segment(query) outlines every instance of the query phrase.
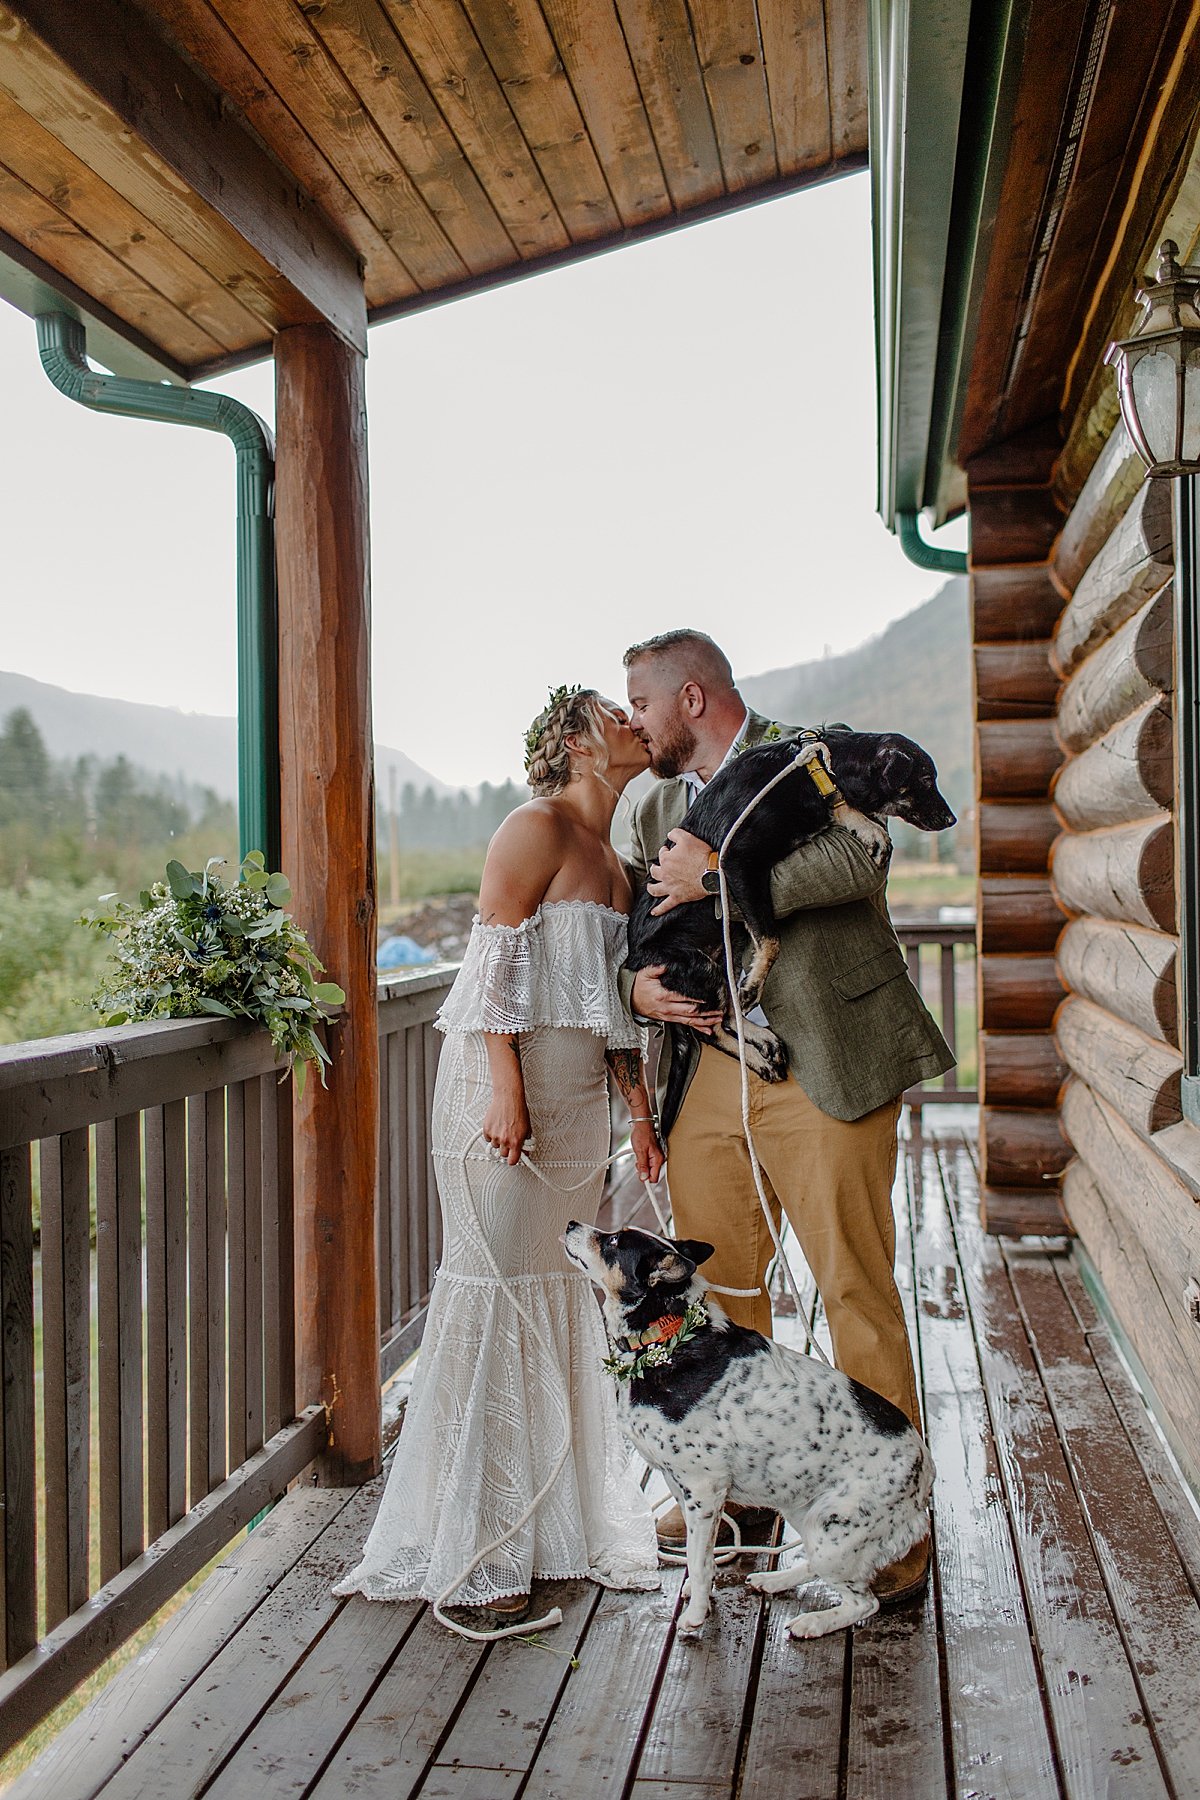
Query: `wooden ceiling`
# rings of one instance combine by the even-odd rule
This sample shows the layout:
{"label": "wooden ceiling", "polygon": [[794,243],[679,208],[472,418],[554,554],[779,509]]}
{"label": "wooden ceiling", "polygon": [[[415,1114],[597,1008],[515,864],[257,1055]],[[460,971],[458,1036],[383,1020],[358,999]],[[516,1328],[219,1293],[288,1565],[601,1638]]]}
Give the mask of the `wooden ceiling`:
{"label": "wooden ceiling", "polygon": [[859,0],[86,0],[0,0],[0,250],[62,292],[88,303],[178,376],[195,377],[268,352],[276,329],[323,317],[351,341],[361,340],[360,270],[368,317],[378,319],[864,165],[866,156],[866,6]]}

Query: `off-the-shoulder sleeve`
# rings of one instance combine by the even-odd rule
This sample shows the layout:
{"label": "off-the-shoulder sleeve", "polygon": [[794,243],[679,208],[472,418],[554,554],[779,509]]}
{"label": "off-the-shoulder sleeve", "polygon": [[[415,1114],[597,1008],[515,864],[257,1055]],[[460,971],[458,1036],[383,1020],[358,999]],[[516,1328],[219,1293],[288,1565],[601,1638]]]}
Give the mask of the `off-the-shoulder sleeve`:
{"label": "off-the-shoulder sleeve", "polygon": [[493,1032],[508,1033],[530,1030],[536,1022],[535,957],[532,935],[536,920],[528,919],[516,926],[486,925],[475,919],[461,968],[436,1020],[437,1027],[445,1033]]}

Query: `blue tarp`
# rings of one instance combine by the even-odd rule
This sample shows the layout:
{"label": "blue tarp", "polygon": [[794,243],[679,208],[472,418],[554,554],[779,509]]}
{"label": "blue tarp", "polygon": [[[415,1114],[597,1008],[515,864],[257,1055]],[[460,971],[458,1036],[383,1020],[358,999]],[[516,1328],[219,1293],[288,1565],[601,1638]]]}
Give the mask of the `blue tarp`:
{"label": "blue tarp", "polygon": [[439,959],[436,950],[419,945],[408,935],[389,936],[380,944],[377,951],[377,968],[386,969],[407,966],[432,964]]}

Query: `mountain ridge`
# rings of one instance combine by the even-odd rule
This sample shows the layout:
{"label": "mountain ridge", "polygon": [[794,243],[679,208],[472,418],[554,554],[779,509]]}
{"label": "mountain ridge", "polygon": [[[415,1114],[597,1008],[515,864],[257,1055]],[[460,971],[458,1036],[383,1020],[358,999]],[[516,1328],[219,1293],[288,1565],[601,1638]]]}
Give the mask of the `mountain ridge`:
{"label": "mountain ridge", "polygon": [[[76,692],[20,674],[0,670],[0,720],[22,706],[32,715],[50,755],[58,761],[90,754],[107,761],[120,755],[149,772],[210,787],[224,799],[237,800],[236,719],[228,716],[184,712],[174,708]],[[376,744],[376,776],[385,800],[389,769],[395,766],[398,788],[409,782],[442,795],[457,792],[401,751]]]}

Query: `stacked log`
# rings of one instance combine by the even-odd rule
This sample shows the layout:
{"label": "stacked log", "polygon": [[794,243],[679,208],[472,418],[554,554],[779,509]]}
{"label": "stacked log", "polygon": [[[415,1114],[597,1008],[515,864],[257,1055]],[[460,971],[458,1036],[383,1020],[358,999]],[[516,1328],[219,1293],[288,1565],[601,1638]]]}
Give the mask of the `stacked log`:
{"label": "stacked log", "polygon": [[1059,1233],[1064,1227],[1057,1186],[1070,1153],[1058,1119],[1058,1100],[1066,1071],[1053,1036],[1053,1018],[1064,995],[1053,952],[1065,919],[1049,883],[1049,855],[1059,829],[1049,795],[1064,755],[1053,725],[1061,679],[1051,660],[1051,637],[1064,604],[1049,558],[1062,521],[1051,501],[1048,465],[1035,449],[992,452],[987,466],[970,468],[976,738],[982,1213],[987,1230],[1009,1233]]}
{"label": "stacked log", "polygon": [[1196,1193],[1179,1172],[1178,1137],[1192,1132],[1181,1112],[1175,879],[1171,484],[1144,480],[1130,496],[1130,465],[1123,442],[1104,452],[1064,531],[1055,572],[1072,592],[1053,637],[1052,664],[1064,681],[1055,725],[1066,758],[1053,783],[1052,800],[1062,830],[1051,855],[1051,881],[1058,903],[1073,916],[1057,944],[1057,968],[1070,995],[1056,1017],[1058,1052],[1070,1075],[1063,1101],[1063,1123],[1076,1157],[1064,1176],[1065,1210],[1104,1280],[1108,1296],[1167,1406],[1177,1418],[1200,1415],[1200,1390],[1185,1292],[1200,1246]]}

